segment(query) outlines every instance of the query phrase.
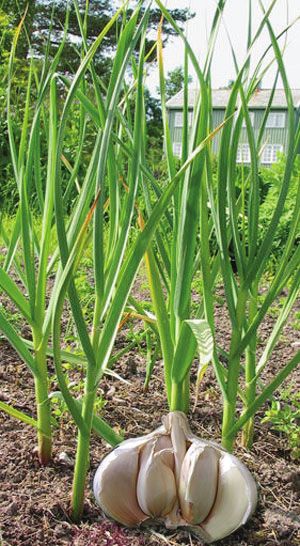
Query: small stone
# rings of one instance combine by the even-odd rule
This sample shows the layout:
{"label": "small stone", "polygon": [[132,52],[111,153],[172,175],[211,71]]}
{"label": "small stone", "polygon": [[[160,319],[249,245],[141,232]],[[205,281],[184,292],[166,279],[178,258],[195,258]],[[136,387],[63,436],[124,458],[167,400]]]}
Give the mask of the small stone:
{"label": "small stone", "polygon": [[118,397],[113,397],[113,401],[118,405],[127,405],[127,401]]}
{"label": "small stone", "polygon": [[74,464],[74,459],[69,456],[66,452],[60,452],[58,456],[59,461],[69,466],[73,466]]}
{"label": "small stone", "polygon": [[116,389],[113,385],[107,392],[106,394],[106,398],[112,398],[114,395],[116,391]]}
{"label": "small stone", "polygon": [[134,358],[130,357],[127,360],[126,364],[127,368],[130,373],[131,374],[135,375],[137,372],[137,367],[136,360]]}
{"label": "small stone", "polygon": [[8,506],[5,511],[6,515],[13,516],[17,514],[18,512],[18,506],[17,502],[13,501]]}

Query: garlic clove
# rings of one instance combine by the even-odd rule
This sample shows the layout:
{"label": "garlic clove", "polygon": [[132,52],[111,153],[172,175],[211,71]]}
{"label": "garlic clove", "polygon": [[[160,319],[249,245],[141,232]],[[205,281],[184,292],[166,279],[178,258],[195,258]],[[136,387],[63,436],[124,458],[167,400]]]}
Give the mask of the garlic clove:
{"label": "garlic clove", "polygon": [[158,517],[163,517],[171,511],[176,501],[177,493],[175,480],[173,471],[174,465],[174,457],[172,451],[172,444],[168,436],[163,436],[159,438],[150,440],[144,447],[140,456],[140,465],[137,482],[137,499],[140,507],[144,513],[153,518]]}
{"label": "garlic clove", "polygon": [[[163,425],[166,431],[170,436],[173,448],[175,465],[174,470],[175,479],[177,491],[178,491],[181,468],[187,449],[186,437],[188,432],[190,430],[186,416],[183,412],[175,411],[170,413],[163,418]],[[181,515],[178,497],[176,496],[176,500],[171,511],[166,515],[165,522],[165,526],[172,529],[182,525],[187,525]]]}
{"label": "garlic clove", "polygon": [[179,486],[179,499],[181,512],[185,520],[191,524],[199,524],[207,517],[215,501],[217,492],[220,453],[213,448],[206,446],[201,442],[194,442],[190,447],[187,452],[182,465]]}
{"label": "garlic clove", "polygon": [[159,453],[162,458],[167,466],[173,471],[174,471],[175,465],[174,452],[171,440],[169,435],[165,434],[156,438],[155,444],[154,447],[154,453]]}
{"label": "garlic clove", "polygon": [[169,430],[173,448],[175,461],[175,473],[177,488],[179,485],[181,467],[187,450],[186,435],[186,428],[188,424],[186,416],[181,412],[176,411],[169,413],[165,422],[166,425]]}
{"label": "garlic clove", "polygon": [[224,538],[246,522],[253,512],[257,502],[257,491],[255,482],[247,468],[235,457],[226,452],[221,455],[219,466],[219,475],[217,495],[214,505],[206,521],[201,524],[201,533],[204,532],[207,541],[212,542]]}
{"label": "garlic clove", "polygon": [[108,455],[107,455],[98,468],[94,478],[93,488],[95,497],[97,502],[105,513],[117,521],[129,527],[137,525],[149,518],[141,509],[138,503],[136,493],[136,488],[139,465],[139,455],[141,444],[134,439],[133,441],[129,440],[124,442],[117,448]]}

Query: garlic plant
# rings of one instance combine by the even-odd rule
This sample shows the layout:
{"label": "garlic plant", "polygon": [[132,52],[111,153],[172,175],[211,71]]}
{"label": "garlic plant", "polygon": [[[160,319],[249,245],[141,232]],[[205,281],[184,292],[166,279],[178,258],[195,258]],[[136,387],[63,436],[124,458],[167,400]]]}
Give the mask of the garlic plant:
{"label": "garlic plant", "polygon": [[[62,270],[53,304],[52,328],[53,354],[59,387],[78,428],[78,437],[72,496],[72,519],[77,522],[83,514],[86,477],[88,472],[90,444],[98,386],[107,368],[134,281],[145,258],[155,321],[154,328],[159,337],[164,370],[167,400],[171,412],[188,412],[190,371],[197,348],[199,355],[198,378],[212,360],[224,402],[222,442],[227,451],[232,451],[237,433],[300,361],[300,351],[258,395],[256,387],[258,370],[254,366],[257,330],[264,316],[286,281],[291,279],[299,254],[292,249],[300,214],[295,213],[287,250],[288,266],[284,273],[281,265],[276,281],[260,309],[257,305],[258,292],[253,277],[253,258],[260,272],[259,258],[271,249],[273,226],[278,225],[289,183],[292,162],[298,146],[292,146],[283,188],[267,238],[259,248],[257,240],[259,193],[256,156],[252,151],[255,177],[246,179],[244,197],[250,198],[249,207],[242,203],[236,187],[236,155],[243,118],[251,126],[247,104],[255,90],[262,71],[260,61],[252,78],[248,75],[251,50],[265,26],[269,26],[268,16],[276,0],[271,5],[252,40],[244,63],[237,74],[223,122],[217,128],[212,128],[211,81],[210,70],[216,36],[226,0],[219,0],[211,30],[207,58],[203,69],[184,35],[160,0],[155,0],[164,18],[185,44],[184,120],[182,165],[178,170],[174,156],[167,117],[163,52],[163,23],[158,28],[157,50],[168,177],[167,183],[160,184],[148,167],[145,151],[149,145],[144,87],[146,53],[145,48],[151,2],[140,0],[128,19],[126,1],[92,45],[88,47],[78,1],[73,0],[84,46],[84,56],[74,80],[65,79],[68,90],[56,138],[54,190],[55,216]],[[243,523],[251,514],[256,498],[255,486],[246,469],[233,457],[214,444],[192,437],[182,413],[171,413],[160,430],[144,438],[123,443],[102,464],[95,480],[96,496],[105,512],[124,524],[133,525],[154,518],[163,519],[168,527],[185,525],[210,541],[226,535]],[[63,209],[61,156],[64,148],[64,135],[74,99],[78,101],[95,127],[95,142],[89,178],[83,185],[72,217],[80,220],[78,228],[65,219]],[[79,402],[69,389],[68,371],[62,366],[61,326],[65,299],[69,300],[84,359],[84,394]],[[80,297],[74,277],[81,255],[91,235],[92,240],[95,296],[92,325],[86,319],[80,305]],[[105,36],[120,18],[122,22],[108,86],[99,81],[93,59]],[[229,350],[217,347],[214,313],[216,285],[221,277],[224,282],[226,300],[232,324],[232,339]],[[189,137],[188,116],[188,62],[193,64],[200,88]],[[221,138],[216,187],[213,171],[211,141],[219,133]],[[191,299],[194,278],[202,281],[198,306]],[[268,355],[284,324],[287,307],[267,348]],[[233,270],[230,259],[231,245],[237,253],[238,273]],[[283,76],[282,59],[271,32],[274,53]],[[138,215],[140,231],[131,238]],[[241,213],[244,220],[245,233],[239,233]],[[238,395],[244,405],[242,414],[238,413]],[[296,293],[293,287],[287,306],[293,303]],[[93,87],[85,92],[85,76]],[[108,428],[112,442],[117,442],[114,431]],[[141,318],[141,301],[134,304]],[[130,85],[126,85],[127,74],[133,75]],[[298,129],[293,142],[300,142]],[[252,438],[253,418],[248,439]],[[290,93],[284,79],[287,99]],[[249,358],[243,362],[245,348]],[[240,381],[244,370],[246,382]]]}
{"label": "garlic plant", "polygon": [[[232,51],[236,74],[222,118],[226,122],[218,136],[218,154],[214,156],[212,140],[193,162],[180,181],[178,191],[157,231],[158,235],[148,248],[145,264],[164,365],[167,396],[171,411],[188,411],[190,371],[196,352],[198,332],[194,332],[195,320],[205,319],[214,341],[214,348],[211,360],[223,399],[222,446],[232,452],[239,431],[242,431],[242,444],[250,449],[254,439],[254,419],[257,411],[296,367],[300,360],[300,351],[294,351],[294,355],[269,381],[262,374],[272,360],[272,356],[300,290],[300,248],[297,242],[300,223],[300,184],[293,206],[290,206],[291,225],[276,272],[265,291],[266,280],[270,278],[270,266],[293,178],[295,161],[299,152],[300,126],[280,45],[280,38],[286,34],[293,23],[289,23],[276,35],[269,20],[277,0],[270,1],[266,11],[260,1],[261,21],[252,34],[252,1],[248,3],[248,21],[247,52],[244,60],[239,66],[234,50]],[[161,0],[156,0],[165,20],[181,38],[185,48],[182,100],[183,128],[175,132],[167,113],[163,42],[163,25],[158,29],[158,61],[166,159],[170,179],[176,171],[172,137],[181,143],[181,160],[183,164],[191,152],[214,129],[211,82],[213,78],[212,63],[219,25],[229,2],[220,0],[212,24],[206,58],[200,63],[188,40],[171,16]],[[287,106],[287,144],[286,159],[278,196],[267,228],[262,236],[262,228],[261,155],[268,138],[267,120],[273,101],[278,78],[282,80],[283,92]],[[277,65],[277,72],[269,103],[258,131],[251,122],[251,99],[257,91],[258,84],[273,65]],[[217,287],[221,284],[224,289],[224,298],[230,321],[230,341],[227,345],[222,338],[216,343],[218,326],[215,319]],[[281,301],[280,311],[264,347],[262,356],[258,357],[259,329],[276,301]],[[244,166],[236,166],[239,142],[248,142],[251,162]],[[252,53],[259,44],[261,33],[268,30],[270,46],[254,59]],[[193,101],[188,87],[190,64],[196,75],[199,92]],[[198,378],[204,373],[209,360],[199,358]],[[151,204],[151,195],[145,183],[145,202]],[[267,52],[273,58],[270,64],[265,63]],[[147,215],[152,212],[148,204]]]}
{"label": "garlic plant", "polygon": [[94,479],[94,494],[99,505],[108,516],[129,527],[142,524],[143,522],[158,519],[164,522],[167,528],[174,528],[184,526],[210,544],[228,535],[246,522],[256,508],[257,492],[254,480],[247,468],[235,457],[213,442],[201,440],[191,432],[186,415],[176,410],[164,417],[162,426],[145,436],[124,441],[101,461]]}

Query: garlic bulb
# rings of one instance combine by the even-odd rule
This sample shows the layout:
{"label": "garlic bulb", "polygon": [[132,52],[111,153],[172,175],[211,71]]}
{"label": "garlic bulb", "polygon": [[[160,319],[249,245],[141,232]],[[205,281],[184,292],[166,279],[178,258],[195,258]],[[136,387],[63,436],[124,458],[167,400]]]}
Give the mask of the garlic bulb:
{"label": "garlic bulb", "polygon": [[149,435],[124,441],[101,462],[94,479],[94,493],[97,502],[106,514],[128,527],[139,525],[147,520],[157,519],[165,523],[166,527],[173,528],[183,525],[209,543],[222,539],[244,524],[254,511],[257,500],[257,489],[253,478],[247,468],[235,457],[213,442],[204,441],[192,434],[186,416],[180,412],[172,412],[163,418],[163,425]]}

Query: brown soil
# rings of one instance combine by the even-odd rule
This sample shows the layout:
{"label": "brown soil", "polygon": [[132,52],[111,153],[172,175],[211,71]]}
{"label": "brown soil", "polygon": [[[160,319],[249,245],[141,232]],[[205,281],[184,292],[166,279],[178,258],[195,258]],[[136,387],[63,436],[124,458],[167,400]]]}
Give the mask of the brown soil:
{"label": "brown soil", "polygon": [[[164,544],[186,546],[201,544],[198,538],[192,537],[185,531],[169,531],[162,527],[139,529],[126,529],[105,518],[94,502],[90,484],[88,484],[84,520],[80,525],[72,524],[68,516],[69,500],[75,451],[75,429],[65,413],[54,433],[54,460],[48,468],[41,468],[38,463],[35,450],[35,431],[2,413],[0,417],[1,435],[1,467],[0,518],[3,546],[61,546],[65,545],[82,546],[151,546]],[[292,460],[284,437],[272,431],[267,424],[262,425],[257,417],[255,432],[255,445],[250,453],[237,445],[236,454],[245,462],[256,478],[259,490],[259,502],[255,514],[246,526],[218,544],[224,546],[300,546],[300,474],[298,464]],[[159,425],[162,415],[167,412],[162,373],[160,361],[156,365],[147,396],[143,391],[145,364],[143,357],[136,352],[130,352],[120,361],[115,369],[130,385],[108,376],[102,383],[100,391],[107,400],[102,414],[116,430],[122,429],[127,437],[145,434]],[[5,341],[1,341],[0,398],[30,415],[34,415],[33,382],[29,372]],[[202,437],[220,440],[221,408],[220,397],[213,372],[209,369],[202,383],[197,406],[190,416],[193,431]],[[295,333],[289,325],[285,330],[283,340],[277,349],[265,379],[294,353]],[[91,480],[100,461],[109,448],[101,439],[93,436],[91,452],[91,469],[89,479]],[[228,321],[221,305],[217,313],[218,330],[224,347],[229,335]],[[299,369],[286,382],[297,388],[300,382]],[[260,333],[262,341],[270,330],[271,318],[264,325]],[[124,332],[118,341],[119,346],[124,343]]]}

